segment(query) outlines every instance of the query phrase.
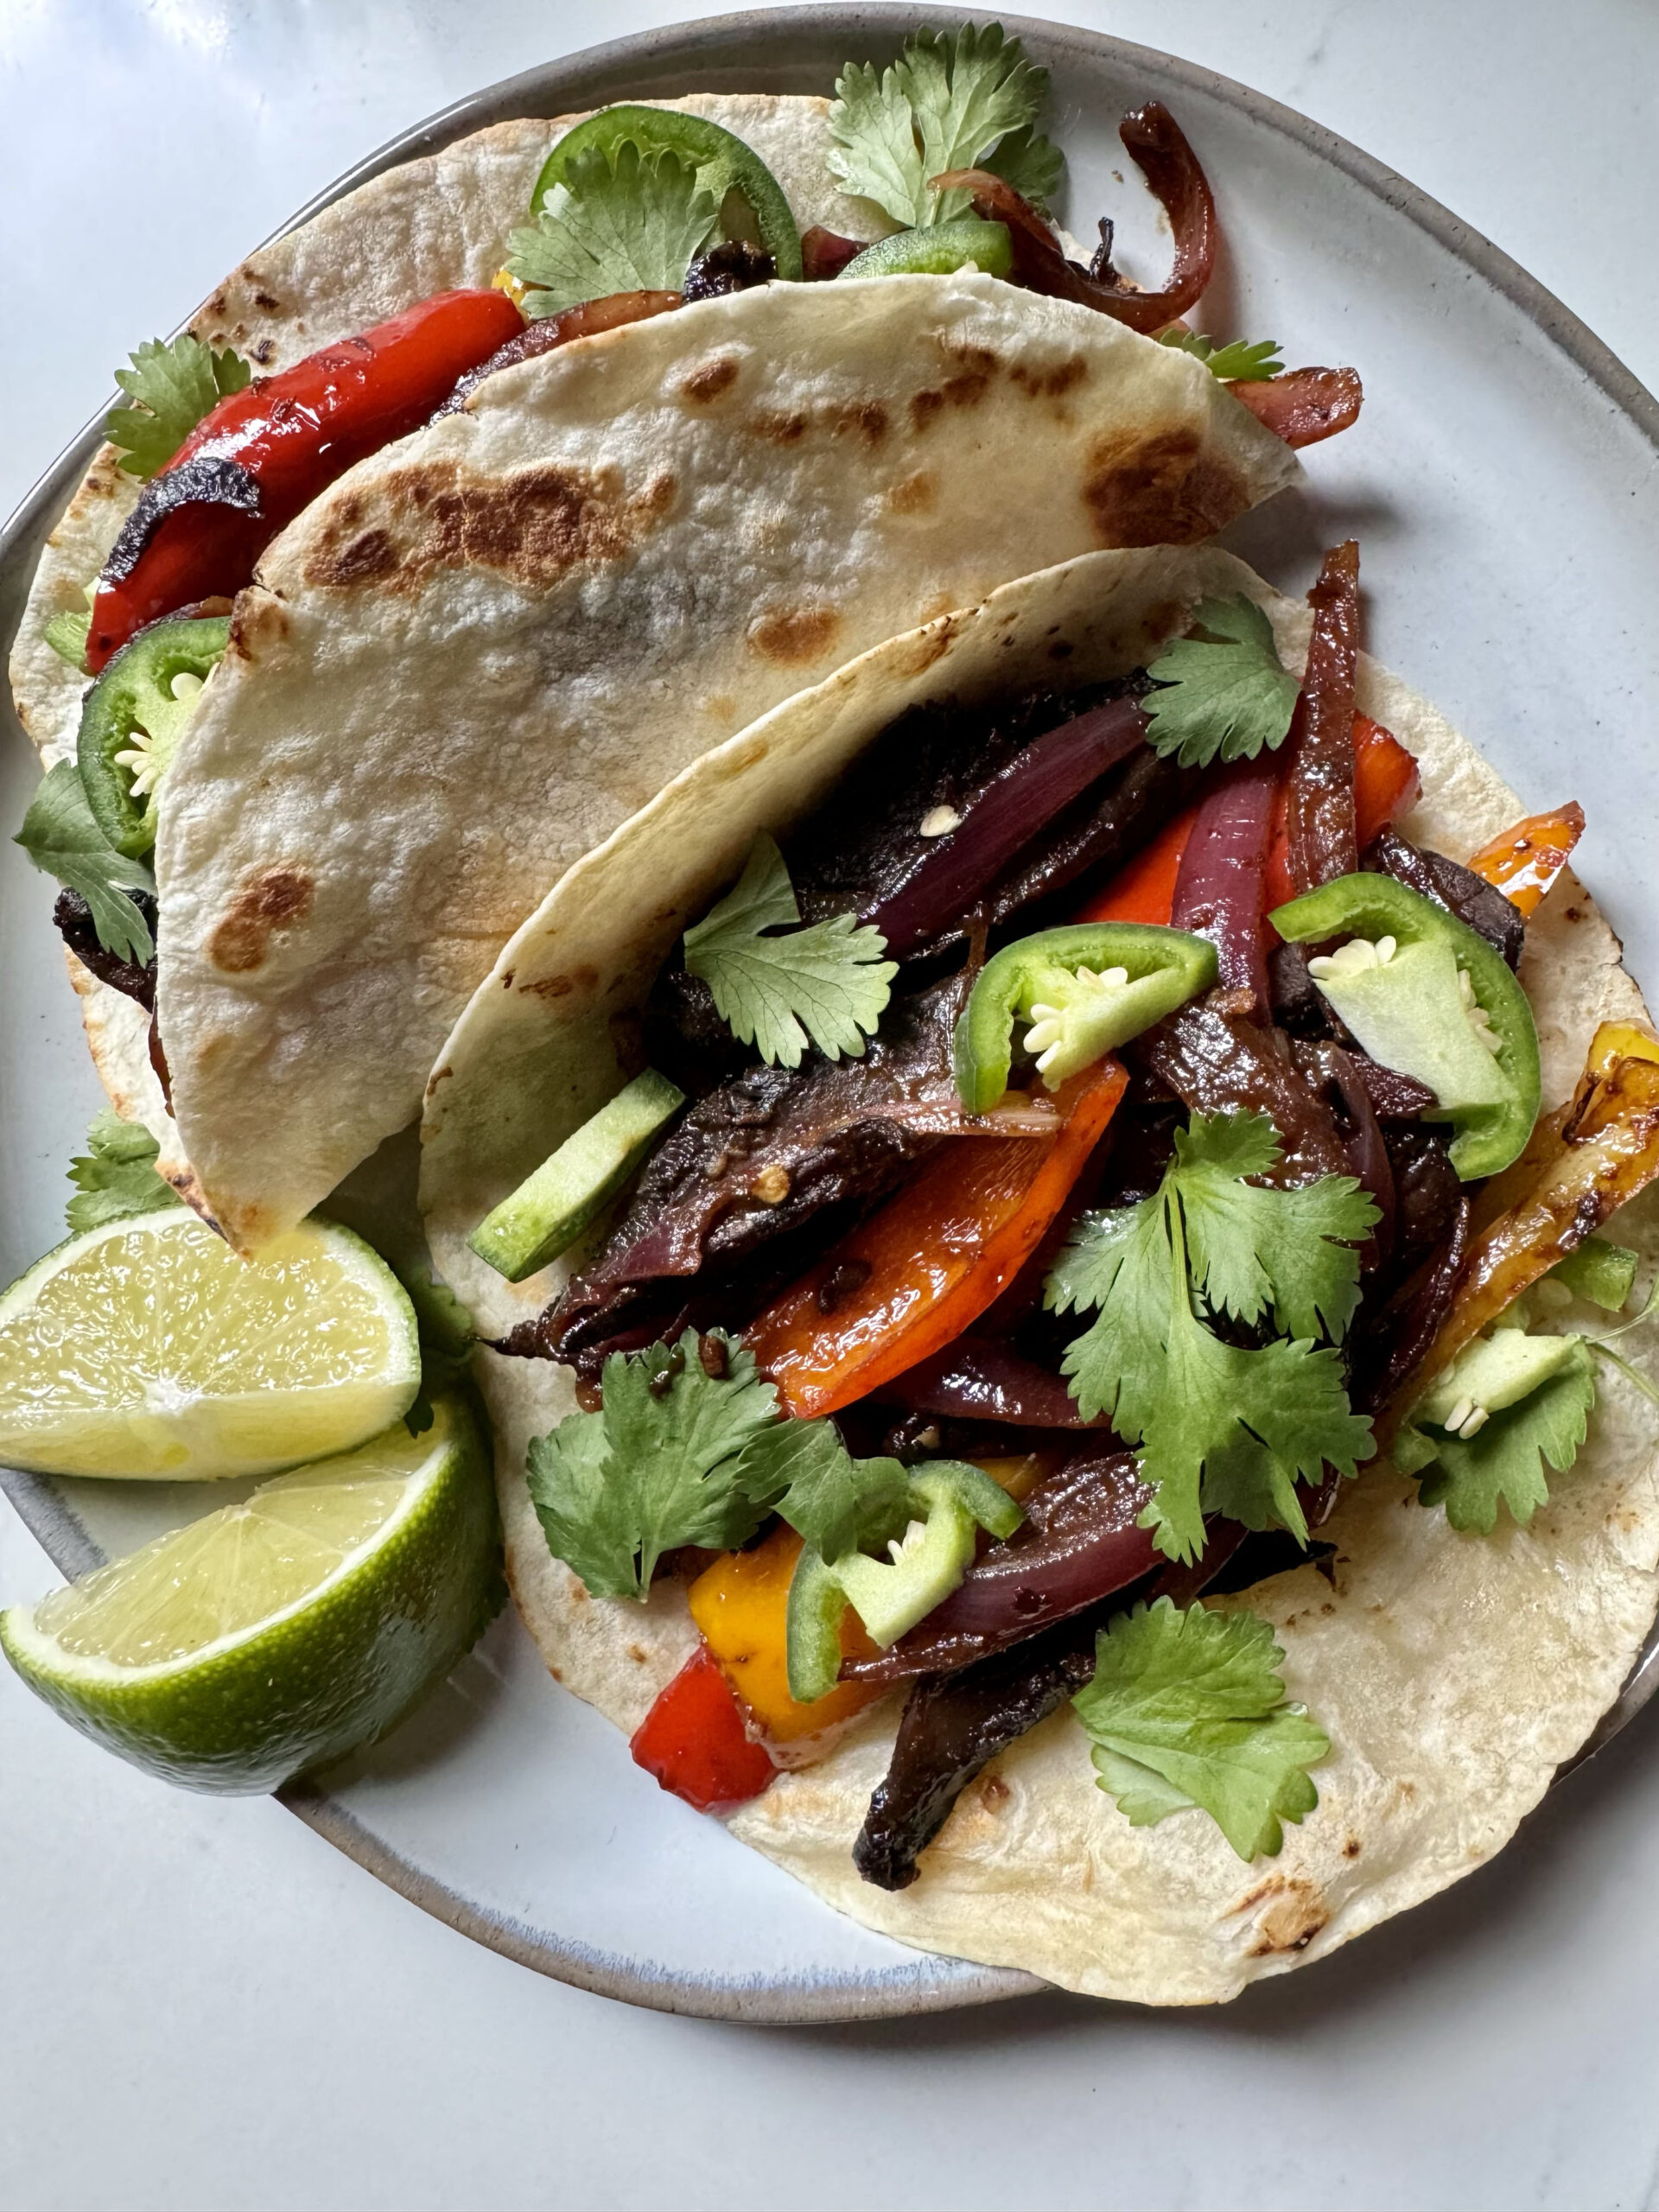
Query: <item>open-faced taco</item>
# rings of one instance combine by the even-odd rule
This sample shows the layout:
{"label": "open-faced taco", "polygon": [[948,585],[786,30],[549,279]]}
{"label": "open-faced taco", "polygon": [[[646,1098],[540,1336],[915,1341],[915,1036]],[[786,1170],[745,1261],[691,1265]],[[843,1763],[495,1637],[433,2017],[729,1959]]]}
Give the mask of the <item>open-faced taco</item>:
{"label": "open-faced taco", "polygon": [[1567,865],[1582,815],[1533,817],[1434,709],[1357,652],[1357,554],[1332,553],[1305,607],[1213,549],[1088,554],[885,644],[705,755],[568,874],[504,949],[432,1071],[423,1128],[423,1199],[436,1260],[476,1316],[514,1595],[554,1674],[629,1733],[640,1764],[848,1912],[906,1941],[1146,2002],[1206,2002],[1319,1955],[1466,1874],[1501,1847],[1618,1691],[1659,1597],[1659,1414],[1601,1338],[1659,1241],[1645,1204],[1599,1231],[1659,1170],[1659,1043],[1609,930]]}
{"label": "open-faced taco", "polygon": [[245,263],[171,345],[141,347],[105,446],[48,543],[11,663],[20,714],[53,772],[24,840],[67,884],[60,912],[95,1051],[116,1103],[158,1134],[169,1179],[244,1248],[290,1226],[384,1136],[411,1118],[434,1052],[505,938],[556,875],[703,751],[880,640],[1026,573],[1095,548],[1198,541],[1296,476],[1293,449],[1352,422],[1360,392],[1351,371],[1280,372],[1270,346],[1216,345],[1183,326],[1213,268],[1218,235],[1208,184],[1177,123],[1155,103],[1124,120],[1124,143],[1170,219],[1173,267],[1158,289],[1138,289],[1114,269],[1109,225],[1088,263],[1045,213],[1064,189],[1060,153],[1035,130],[1046,81],[995,29],[914,40],[894,70],[848,69],[835,99],[717,94],[499,126],[379,176]]}

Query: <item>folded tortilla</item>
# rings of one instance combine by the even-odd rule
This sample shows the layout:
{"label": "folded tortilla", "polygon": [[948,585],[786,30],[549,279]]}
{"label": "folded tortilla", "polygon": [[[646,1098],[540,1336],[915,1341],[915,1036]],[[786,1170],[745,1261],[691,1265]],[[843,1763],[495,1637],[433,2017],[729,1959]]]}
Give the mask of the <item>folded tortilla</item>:
{"label": "folded tortilla", "polygon": [[[1296,458],[1196,361],[1090,310],[973,275],[764,288],[582,340],[488,379],[464,410],[369,459],[332,487],[269,549],[166,781],[155,861],[162,915],[156,1012],[172,1088],[168,1117],[141,1026],[81,976],[90,1037],[116,1103],[156,1129],[163,1173],[245,1249],[291,1227],[385,1137],[413,1119],[437,1048],[504,941],[559,874],[702,753],[880,640],[1021,575],[1099,546],[1196,542],[1299,476]],[[487,283],[563,122],[508,124],[375,181],[251,260],[211,300],[193,327],[273,368],[445,285]],[[103,453],[47,550],[13,665],[24,721],[48,756],[72,748],[80,682],[43,644],[42,621],[79,599],[137,493]],[[774,168],[801,219],[872,234],[892,226],[830,189],[826,102],[745,95],[671,103],[738,130]]]}
{"label": "folded tortilla", "polygon": [[[1383,1463],[1363,1470],[1323,1531],[1335,1554],[1214,1603],[1267,1618],[1286,1653],[1285,1681],[1329,1732],[1334,1751],[1313,1772],[1320,1803],[1274,1858],[1243,1866],[1201,1812],[1135,1829],[1096,1785],[1084,1731],[1065,1707],[969,1784],[911,1888],[892,1895],[860,1881],[851,1846],[891,1752],[903,1692],[868,1709],[821,1764],[785,1773],[728,1825],[843,1912],[917,1947],[1026,1970],[1080,1993],[1165,2005],[1229,1999],[1251,1980],[1308,1962],[1471,1872],[1502,1847],[1618,1692],[1659,1604],[1659,1412],[1622,1379],[1599,1373],[1599,1406],[1579,1460],[1525,1530],[1504,1518],[1490,1538],[1459,1534]],[[858,751],[906,709],[927,702],[997,700],[1065,674],[1077,684],[1142,665],[1206,594],[1246,591],[1268,611],[1287,667],[1305,658],[1309,615],[1216,549],[1094,554],[1008,585],[976,607],[887,643],[702,758],[569,874],[508,944],[458,1024],[431,1077],[423,1133],[422,1202],[437,1264],[491,1335],[540,1310],[568,1276],[564,1262],[509,1286],[467,1249],[465,1234],[637,1066],[633,1015],[675,938],[735,874],[757,830],[784,833],[822,798]],[[575,1408],[569,1370],[481,1352],[478,1373],[493,1417],[510,1577],[520,1611],[555,1676],[630,1733],[696,1643],[682,1584],[660,1581],[645,1605],[594,1599],[548,1550],[524,1480],[525,1446]],[[1532,918],[1522,973],[1539,1026],[1547,1109],[1571,1092],[1597,1022],[1643,1012],[1611,932],[1569,873]],[[1514,794],[1431,705],[1365,658],[1358,702],[1418,757],[1423,791],[1407,832],[1461,858],[1522,811]],[[1618,1236],[1659,1262],[1659,1203],[1651,1192],[1620,1215]]]}

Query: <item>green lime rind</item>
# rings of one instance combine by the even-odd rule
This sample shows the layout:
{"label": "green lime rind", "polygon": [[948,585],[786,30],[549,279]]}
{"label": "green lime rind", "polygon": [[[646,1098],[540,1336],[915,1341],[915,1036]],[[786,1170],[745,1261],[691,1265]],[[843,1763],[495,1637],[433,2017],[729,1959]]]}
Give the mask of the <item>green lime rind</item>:
{"label": "green lime rind", "polygon": [[[437,1400],[433,1424],[417,1441],[400,1427],[359,1451],[261,1485],[248,1500],[207,1517],[221,1524],[336,1472],[343,1484],[406,1460],[408,1494],[376,1531],[307,1594],[198,1652],[148,1665],[122,1666],[92,1650],[67,1649],[60,1637],[77,1632],[60,1615],[67,1592],[0,1614],[0,1648],[28,1686],[76,1730],[156,1777],[193,1789],[220,1794],[259,1794],[386,1734],[469,1649],[501,1602],[499,1528],[485,1435],[462,1397]],[[196,1573],[213,1572],[199,1522],[96,1574],[107,1579],[142,1564],[153,1579],[165,1547],[197,1554]],[[56,1606],[52,1628],[41,1628],[36,1617]],[[77,1641],[91,1642],[83,1621]]]}

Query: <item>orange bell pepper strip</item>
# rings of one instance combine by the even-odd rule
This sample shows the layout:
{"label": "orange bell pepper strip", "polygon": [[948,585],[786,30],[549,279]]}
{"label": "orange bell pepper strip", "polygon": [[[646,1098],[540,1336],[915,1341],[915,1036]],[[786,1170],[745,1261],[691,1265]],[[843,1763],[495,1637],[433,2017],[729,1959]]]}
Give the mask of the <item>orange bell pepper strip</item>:
{"label": "orange bell pepper strip", "polygon": [[[1109,1059],[1072,1077],[1054,1096],[1063,1123],[1053,1140],[957,1138],[933,1154],[913,1181],[848,1236],[744,1331],[744,1343],[775,1386],[783,1410],[798,1418],[815,1418],[849,1405],[952,1342],[992,1304],[1042,1238],[1118,1105],[1128,1081],[1122,1066]],[[838,1271],[842,1280],[863,1271],[850,1294],[821,1303],[820,1294]]]}
{"label": "orange bell pepper strip", "polygon": [[[789,1695],[787,1671],[787,1611],[790,1589],[803,1541],[792,1529],[782,1524],[753,1550],[721,1554],[692,1583],[688,1595],[691,1616],[723,1675],[770,1743],[786,1747],[849,1719],[881,1693],[880,1687],[849,1683],[806,1705]],[[877,1649],[849,1607],[841,1626],[842,1656],[873,1656]]]}
{"label": "orange bell pepper strip", "polygon": [[1552,811],[1528,817],[1487,842],[1465,865],[1504,894],[1523,914],[1530,917],[1566,864],[1585,829],[1586,819],[1581,805],[1570,802]]}
{"label": "orange bell pepper strip", "polygon": [[[1178,816],[1075,918],[1080,921],[1122,920],[1168,925],[1181,859],[1198,810],[1196,806]],[[1367,716],[1357,714],[1353,721],[1356,757],[1356,810],[1358,842],[1362,849],[1385,827],[1414,804],[1421,787],[1415,760],[1390,733]],[[1264,906],[1268,910],[1293,897],[1285,821],[1285,799],[1282,784],[1275,804],[1265,881]]]}
{"label": "orange bell pepper strip", "polygon": [[702,1812],[723,1813],[763,1793],[778,1770],[765,1747],[749,1738],[743,1713],[723,1674],[708,1650],[702,1645],[661,1693],[629,1743],[632,1758],[664,1788]]}

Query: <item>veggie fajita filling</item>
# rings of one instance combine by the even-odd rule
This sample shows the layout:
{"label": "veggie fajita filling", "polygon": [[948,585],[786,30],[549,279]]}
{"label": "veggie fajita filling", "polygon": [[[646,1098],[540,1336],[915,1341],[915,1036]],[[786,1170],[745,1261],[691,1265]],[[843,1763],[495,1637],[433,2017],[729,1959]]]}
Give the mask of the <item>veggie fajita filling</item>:
{"label": "veggie fajita filling", "polygon": [[1211,599],[1147,666],[1104,686],[911,711],[874,738],[814,814],[753,846],[738,880],[684,934],[650,992],[639,1043],[650,1067],[474,1231],[473,1249],[517,1281],[563,1249],[572,1270],[556,1300],[498,1347],[574,1369],[581,1409],[530,1446],[528,1482],[548,1543],[598,1598],[644,1598],[659,1573],[685,1578],[700,1649],[658,1701],[634,1751],[666,1789],[726,1810],[813,1758],[874,1698],[906,1697],[892,1759],[854,1853],[866,1880],[902,1888],[968,1780],[1069,1698],[1105,1789],[1135,1822],[1200,1806],[1249,1859],[1314,1807],[1325,1732],[1287,1696],[1266,1624],[1198,1604],[1311,1557],[1341,1492],[1383,1449],[1462,1532],[1529,1521],[1582,1444],[1605,1345],[1558,1326],[1560,1300],[1517,1299],[1535,1282],[1621,1306],[1634,1262],[1592,1232],[1659,1165],[1645,1098],[1659,1090],[1659,1041],[1630,1026],[1603,1034],[1577,1100],[1541,1122],[1538,1040],[1519,965],[1529,914],[1573,847],[1576,809],[1517,825],[1464,865],[1406,835],[1417,771],[1391,734],[1355,712],[1358,549],[1326,556],[1300,683],[1251,599]]}

